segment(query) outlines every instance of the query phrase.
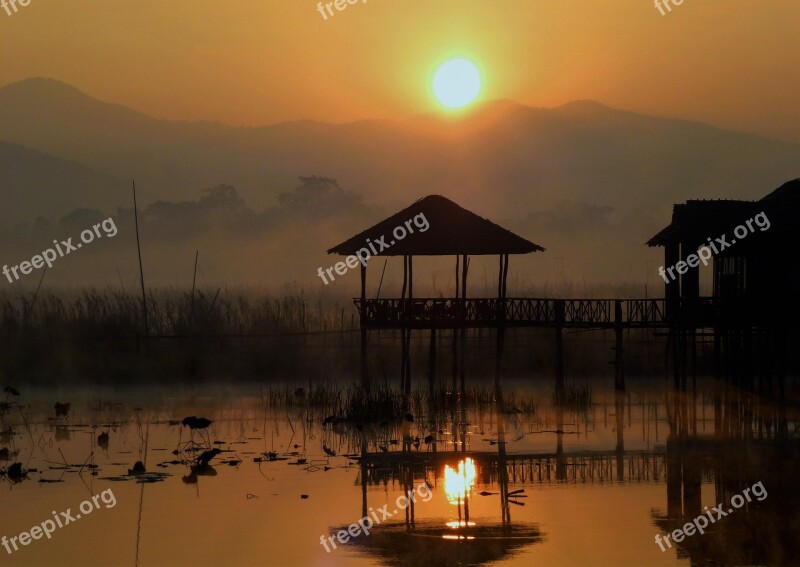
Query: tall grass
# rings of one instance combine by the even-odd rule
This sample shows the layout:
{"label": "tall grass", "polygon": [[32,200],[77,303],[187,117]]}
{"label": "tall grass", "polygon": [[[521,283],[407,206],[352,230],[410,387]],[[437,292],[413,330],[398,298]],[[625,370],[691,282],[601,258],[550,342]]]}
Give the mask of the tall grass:
{"label": "tall grass", "polygon": [[[325,310],[320,301],[313,305],[301,294],[278,297],[257,297],[241,292],[220,291],[219,296],[214,292],[198,291],[193,300],[190,293],[167,289],[148,292],[148,334],[169,336],[202,335],[262,335],[334,329],[350,326],[350,309],[347,310],[348,321],[342,321],[339,306]],[[74,292],[41,292],[34,303],[30,295],[0,293],[0,337],[22,336],[34,339],[37,335],[50,339],[65,337],[97,338],[129,337],[145,334],[140,297],[111,290],[92,290]]]}

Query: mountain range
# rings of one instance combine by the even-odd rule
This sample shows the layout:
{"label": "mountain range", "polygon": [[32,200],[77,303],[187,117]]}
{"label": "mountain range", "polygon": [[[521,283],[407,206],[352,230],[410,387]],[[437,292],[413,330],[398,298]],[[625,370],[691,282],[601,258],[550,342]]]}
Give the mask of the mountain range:
{"label": "mountain range", "polygon": [[[34,78],[0,87],[0,192],[5,206],[0,209],[0,225],[30,222],[41,216],[56,220],[76,208],[112,212],[118,207],[130,207],[130,182],[136,180],[140,203],[196,200],[204,189],[224,184],[235,186],[252,211],[274,206],[277,196],[296,186],[298,177],[317,175],[332,179],[387,215],[428,194],[442,194],[483,216],[522,231],[530,240],[574,253],[583,246],[616,246],[615,255],[636,254],[646,239],[668,223],[671,204],[693,198],[757,199],[791,178],[800,177],[800,144],[720,129],[703,123],[626,112],[591,101],[575,101],[556,108],[536,108],[505,100],[487,102],[458,115],[423,114],[396,120],[369,120],[339,124],[298,121],[255,127],[158,119],[118,104],[100,101],[70,85],[52,79]],[[356,232],[349,222],[340,232],[343,239]],[[321,251],[336,243],[318,242]]]}

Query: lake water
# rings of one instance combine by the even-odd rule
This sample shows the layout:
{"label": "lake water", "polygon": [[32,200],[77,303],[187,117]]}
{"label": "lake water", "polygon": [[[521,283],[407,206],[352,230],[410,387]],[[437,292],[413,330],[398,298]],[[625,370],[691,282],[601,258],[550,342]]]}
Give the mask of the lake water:
{"label": "lake water", "polygon": [[[605,380],[588,381],[592,400],[565,407],[554,405],[551,391],[522,380],[505,380],[500,408],[490,388],[471,387],[467,394],[444,393],[433,408],[421,391],[411,400],[411,446],[403,448],[403,420],[391,415],[368,423],[338,419],[336,408],[346,408],[349,384],[326,384],[323,389],[307,384],[173,385],[85,389],[65,387],[21,390],[19,397],[9,396],[2,412],[0,447],[9,449],[9,460],[0,462],[5,471],[16,461],[29,471],[24,478],[4,476],[0,484],[0,534],[11,539],[69,509],[74,520],[46,536],[0,550],[3,565],[268,565],[291,566],[446,565],[557,566],[792,565],[798,556],[797,413],[794,405],[774,402],[703,381],[694,392],[676,393],[661,379],[629,381],[626,393],[615,393]],[[767,496],[746,500],[741,507],[662,551],[654,538],[676,529],[736,494],[760,481]],[[188,415],[213,421],[209,428],[192,430],[179,424]],[[371,532],[352,535],[344,530],[360,521]],[[201,454],[217,448],[208,466],[197,465]],[[71,403],[66,416],[56,416],[55,402]],[[133,468],[139,460],[148,472],[137,476]],[[401,497],[409,491],[416,495],[413,505]]]}

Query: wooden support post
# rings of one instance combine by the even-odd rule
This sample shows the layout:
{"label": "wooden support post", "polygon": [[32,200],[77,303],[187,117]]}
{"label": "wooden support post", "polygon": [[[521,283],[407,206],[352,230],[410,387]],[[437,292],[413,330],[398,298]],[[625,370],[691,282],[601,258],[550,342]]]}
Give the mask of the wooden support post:
{"label": "wooden support post", "polygon": [[[686,272],[681,277],[681,303],[683,330],[682,361],[683,365],[681,378],[683,391],[687,391],[687,381],[690,363],[693,381],[693,385],[696,384],[696,329],[700,322],[698,318],[700,314],[699,289],[700,272],[699,265],[694,267],[689,266]],[[698,250],[699,244],[695,242],[684,243],[681,246],[680,259],[684,261]]]}
{"label": "wooden support post", "polygon": [[[691,300],[694,304],[699,297],[699,265],[694,267],[688,266],[687,270],[684,274],[680,276],[681,286],[681,298]],[[685,262],[689,256],[697,252],[699,245],[695,242],[683,242],[681,245],[680,259]],[[696,306],[692,305],[693,316],[696,312]]]}
{"label": "wooden support post", "polygon": [[[673,274],[677,275],[674,279],[665,271],[667,280],[665,284],[665,296],[666,300],[665,313],[666,320],[671,323],[675,317],[679,306],[680,290],[680,279],[673,269]],[[667,269],[674,266],[680,260],[680,248],[678,243],[668,243],[665,247],[664,268]]]}
{"label": "wooden support post", "polygon": [[[452,329],[452,387],[451,391],[455,392],[457,388],[458,378],[458,327],[455,325]],[[456,284],[455,297],[458,298],[460,291],[460,256],[456,255],[455,286]]]}
{"label": "wooden support post", "polygon": [[502,393],[499,389],[496,393],[496,399],[495,410],[497,418],[498,444],[497,442],[498,450],[497,477],[500,492],[501,514],[501,520],[504,526],[511,523],[508,490],[509,481],[508,476],[508,466],[506,448],[505,423],[505,417],[503,413],[504,406]]}
{"label": "wooden support post", "polygon": [[[405,375],[404,386],[405,402],[406,406],[409,402],[411,391],[411,363],[410,348],[412,332],[412,328],[408,328],[406,332],[406,339],[405,354],[406,358],[405,369],[406,374]],[[403,409],[408,409],[407,406]]]}
{"label": "wooden support post", "polygon": [[465,375],[466,337],[467,333],[466,320],[466,306],[467,284],[469,261],[467,255],[463,255],[462,261],[461,304],[460,308],[461,324],[461,332],[460,375],[460,389],[462,396],[465,391]]}
{"label": "wooden support post", "polygon": [[403,258],[403,278],[401,294],[401,299],[405,300],[406,296],[406,292],[408,280],[408,257],[404,255]]}
{"label": "wooden support post", "polygon": [[697,331],[693,328],[690,333],[690,337],[691,361],[692,383],[693,387],[692,389],[693,393],[696,393],[697,369]]}
{"label": "wooden support post", "polygon": [[671,434],[667,441],[666,460],[667,500],[667,517],[673,519],[681,518],[683,514],[682,505],[682,476],[681,455],[679,451],[679,441]]}
{"label": "wooden support post", "polygon": [[400,391],[402,394],[405,390],[406,362],[406,327],[405,325],[407,313],[407,308],[406,295],[408,283],[408,258],[405,254],[403,257],[403,278],[401,294],[400,316],[401,322],[401,355],[400,378]]}
{"label": "wooden support post", "polygon": [[468,269],[469,263],[469,259],[467,255],[463,255],[462,267],[461,280],[462,280],[461,287],[461,298],[466,301],[467,293],[466,291],[467,287]]}
{"label": "wooden support post", "polygon": [[682,463],[683,506],[683,515],[687,517],[692,517],[702,514],[701,509],[702,505],[701,498],[702,467],[699,459],[690,456],[684,452],[681,459]]}
{"label": "wooden support post", "polygon": [[564,435],[563,431],[564,423],[563,414],[564,410],[562,405],[560,404],[556,406],[556,427],[557,431],[556,458],[556,479],[561,481],[566,480],[567,474],[566,458],[564,454],[563,439]]}
{"label": "wooden support post", "polygon": [[555,318],[555,344],[556,396],[558,397],[563,396],[564,388],[563,348],[563,327],[565,320],[565,300],[554,300]]}
{"label": "wooden support post", "polygon": [[615,335],[616,339],[615,352],[615,391],[625,391],[623,344],[622,300],[615,300]]}
{"label": "wooden support post", "polygon": [[742,363],[740,367],[743,375],[743,380],[748,392],[753,392],[754,382],[753,347],[753,337],[752,328],[749,326],[743,329],[742,344]]}
{"label": "wooden support post", "polygon": [[616,451],[617,480],[621,483],[624,479],[624,423],[625,405],[624,392],[617,390],[615,396],[616,428],[616,434],[617,438]]}
{"label": "wooden support post", "polygon": [[367,440],[367,435],[362,435],[361,446],[361,454],[360,471],[361,483],[362,505],[362,517],[366,517],[368,510],[368,479],[367,456],[368,451]]}
{"label": "wooden support post", "polygon": [[366,315],[367,311],[366,302],[366,267],[363,262],[361,265],[361,290],[360,313],[361,356],[361,375],[362,387],[368,392],[370,387],[368,373],[367,348],[367,340]]}
{"label": "wooden support post", "polygon": [[[408,301],[409,305],[408,312],[408,326],[406,339],[407,343],[405,351],[406,357],[404,386],[405,384],[405,404],[409,403],[411,391],[411,364],[410,349],[412,330],[410,325],[413,320],[413,256],[409,255],[408,258]],[[409,409],[407,407],[403,409]]]}
{"label": "wooden support post", "polygon": [[404,393],[405,391],[406,363],[407,361],[406,351],[407,345],[407,331],[408,331],[406,327],[401,327],[401,354],[400,381],[400,392]]}
{"label": "wooden support post", "polygon": [[456,255],[455,283],[456,286],[455,291],[455,296],[457,299],[460,295],[460,256]]}
{"label": "wooden support post", "polygon": [[504,256],[502,253],[499,257],[499,262],[498,285],[498,299],[502,299],[503,289],[503,282],[504,260]]}
{"label": "wooden support post", "polygon": [[685,347],[685,329],[677,323],[670,327],[670,343],[672,347],[671,357],[673,368],[674,391],[681,391],[682,385],[682,375],[685,358],[682,351]]}
{"label": "wooden support post", "polygon": [[495,379],[495,395],[496,399],[500,399],[501,395],[500,382],[501,384],[502,358],[504,347],[505,329],[503,320],[505,315],[504,288],[504,264],[506,256],[502,254],[499,257],[498,292],[498,306],[496,316],[497,333],[496,356]]}
{"label": "wooden support post", "polygon": [[429,395],[431,407],[434,407],[435,385],[436,361],[436,329],[431,327],[430,334],[429,357]]}
{"label": "wooden support post", "polygon": [[505,253],[504,258],[503,274],[502,285],[502,293],[503,301],[505,302],[507,295],[507,279],[509,267],[509,255]]}
{"label": "wooden support post", "polygon": [[685,328],[681,330],[681,349],[680,353],[681,363],[680,365],[681,369],[681,388],[682,392],[687,392],[688,362],[688,353],[689,331]]}
{"label": "wooden support post", "polygon": [[409,300],[413,300],[413,256],[409,255],[408,258],[408,294]]}

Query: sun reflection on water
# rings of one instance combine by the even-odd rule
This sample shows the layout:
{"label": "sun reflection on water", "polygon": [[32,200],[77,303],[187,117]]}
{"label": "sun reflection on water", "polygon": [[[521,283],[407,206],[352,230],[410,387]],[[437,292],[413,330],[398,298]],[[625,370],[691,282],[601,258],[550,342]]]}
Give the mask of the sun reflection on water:
{"label": "sun reflection on water", "polygon": [[444,477],[445,485],[445,491],[449,503],[455,505],[461,503],[470,493],[475,484],[476,472],[475,464],[472,458],[466,458],[465,460],[459,461],[456,470],[445,464]]}

